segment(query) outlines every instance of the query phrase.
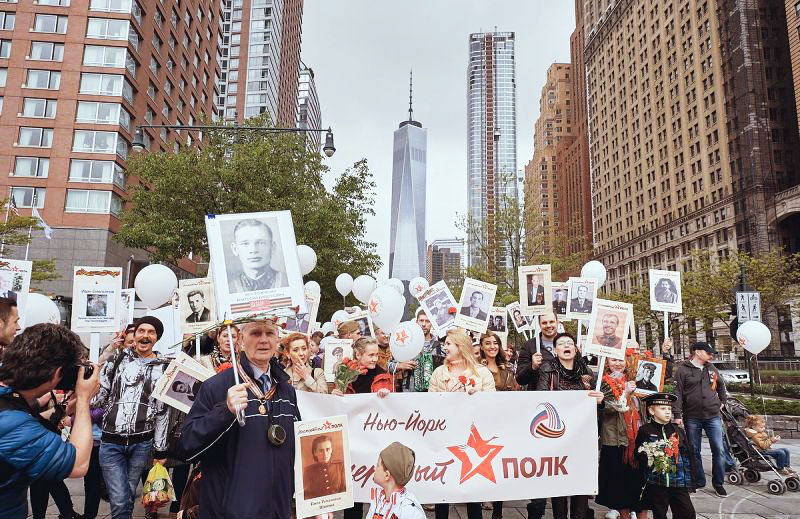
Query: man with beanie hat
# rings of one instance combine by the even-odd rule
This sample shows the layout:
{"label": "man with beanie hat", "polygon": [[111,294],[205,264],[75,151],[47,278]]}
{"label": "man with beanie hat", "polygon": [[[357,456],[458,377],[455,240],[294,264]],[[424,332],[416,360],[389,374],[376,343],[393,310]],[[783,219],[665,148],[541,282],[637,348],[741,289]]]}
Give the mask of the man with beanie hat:
{"label": "man with beanie hat", "polygon": [[414,495],[404,487],[413,477],[415,462],[415,452],[399,442],[393,442],[381,452],[375,466],[373,480],[382,490],[374,494],[369,512],[366,517],[370,519],[378,518],[385,519],[425,519],[425,512]]}
{"label": "man with beanie hat", "polygon": [[99,461],[108,490],[111,509],[113,519],[131,519],[136,489],[153,449],[155,462],[162,462],[166,456],[168,419],[167,409],[162,402],[153,398],[152,393],[159,378],[163,375],[169,361],[153,352],[153,347],[163,333],[164,327],[158,318],[146,315],[135,322],[133,348],[120,350],[104,364],[100,376],[100,389],[92,403],[92,407],[104,409],[101,426],[102,432]]}

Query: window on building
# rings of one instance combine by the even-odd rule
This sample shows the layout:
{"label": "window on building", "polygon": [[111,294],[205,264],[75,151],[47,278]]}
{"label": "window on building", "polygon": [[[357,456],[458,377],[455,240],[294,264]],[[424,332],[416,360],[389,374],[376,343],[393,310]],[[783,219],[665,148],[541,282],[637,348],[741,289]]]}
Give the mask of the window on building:
{"label": "window on building", "polygon": [[65,211],[70,212],[108,214],[119,215],[122,208],[122,200],[110,191],[68,189],[66,198]]}
{"label": "window on building", "polygon": [[11,197],[13,198],[15,206],[19,208],[31,208],[35,205],[38,209],[44,208],[46,190],[45,188],[23,187],[12,187],[11,192]]}
{"label": "window on building", "polygon": [[53,33],[65,34],[67,30],[68,17],[60,15],[40,14],[36,14],[34,21],[34,32]]}
{"label": "window on building", "polygon": [[112,161],[92,160],[72,160],[70,164],[69,181],[74,182],[101,183],[111,184],[112,183],[123,189],[125,188],[125,173],[121,166]]}
{"label": "window on building", "polygon": [[60,88],[60,81],[61,73],[58,71],[43,70],[29,69],[28,72],[25,88],[40,89],[50,89],[54,90]]}
{"label": "window on building", "polygon": [[48,177],[49,167],[49,158],[33,157],[16,157],[15,162],[15,168],[12,175],[16,177],[31,177],[44,178]]}
{"label": "window on building", "polygon": [[60,7],[70,7],[70,0],[34,0],[34,4],[37,5],[55,6]]}
{"label": "window on building", "polygon": [[7,78],[7,68],[0,68],[0,87],[4,87],[6,86]]}
{"label": "window on building", "polygon": [[59,62],[63,61],[64,49],[64,43],[46,42],[41,42],[33,41],[31,44],[30,56],[28,57],[32,60],[53,61]]}
{"label": "window on building", "polygon": [[0,30],[13,30],[15,23],[15,13],[13,12],[0,11]]}
{"label": "window on building", "polygon": [[52,146],[53,132],[53,128],[24,127],[20,127],[19,133],[18,146],[23,147],[32,147],[49,148]]}
{"label": "window on building", "polygon": [[105,18],[90,18],[88,19],[86,36],[90,38],[96,38],[114,40],[127,40],[129,36],[129,29],[130,23],[128,20],[124,20]]}
{"label": "window on building", "polygon": [[76,122],[84,123],[103,124],[120,124],[129,129],[130,115],[117,103],[78,101],[76,118]]}
{"label": "window on building", "polygon": [[91,73],[81,73],[80,93],[85,94],[116,96],[123,95],[124,88],[123,84],[127,84],[122,75]]}
{"label": "window on building", "polygon": [[132,4],[132,0],[91,0],[90,5],[90,10],[98,11],[117,12],[131,12]]}
{"label": "window on building", "polygon": [[24,117],[49,118],[54,118],[57,110],[57,100],[52,99],[32,98],[25,98],[23,102],[23,111],[22,113]]}
{"label": "window on building", "polygon": [[126,61],[127,49],[123,47],[111,47],[105,46],[85,45],[84,51],[83,65],[88,66],[123,68],[126,66]]}
{"label": "window on building", "polygon": [[127,157],[127,143],[115,132],[100,131],[80,130],[75,130],[73,142],[73,151],[77,152],[92,153],[116,153],[123,157]]}
{"label": "window on building", "polygon": [[12,44],[11,40],[0,40],[0,58],[9,58],[11,52]]}

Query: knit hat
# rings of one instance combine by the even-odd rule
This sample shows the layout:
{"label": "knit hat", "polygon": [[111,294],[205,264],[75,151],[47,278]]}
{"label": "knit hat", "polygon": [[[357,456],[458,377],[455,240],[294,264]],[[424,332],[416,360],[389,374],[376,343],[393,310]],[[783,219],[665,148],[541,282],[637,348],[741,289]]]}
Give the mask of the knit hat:
{"label": "knit hat", "polygon": [[341,337],[344,335],[360,330],[357,322],[352,320],[348,320],[350,321],[345,321],[339,324],[337,331],[338,335]]}
{"label": "knit hat", "polygon": [[397,484],[402,487],[406,485],[412,476],[415,463],[415,454],[413,450],[398,442],[394,442],[380,452],[380,458],[384,467],[392,476]]}
{"label": "knit hat", "polygon": [[154,327],[157,335],[157,340],[159,340],[163,334],[164,330],[164,326],[160,319],[156,317],[147,315],[149,316],[144,316],[136,320],[135,323],[136,328],[134,330],[134,334],[142,324],[148,324]]}

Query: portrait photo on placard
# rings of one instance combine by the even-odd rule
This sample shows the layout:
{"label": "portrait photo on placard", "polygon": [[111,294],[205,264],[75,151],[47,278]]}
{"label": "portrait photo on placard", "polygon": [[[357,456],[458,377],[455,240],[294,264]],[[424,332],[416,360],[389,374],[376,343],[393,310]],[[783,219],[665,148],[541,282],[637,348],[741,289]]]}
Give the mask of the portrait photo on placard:
{"label": "portrait photo on placard", "polygon": [[323,433],[302,437],[300,446],[303,469],[303,496],[306,500],[345,492],[346,486],[344,463],[343,440],[341,431]]}
{"label": "portrait photo on placard", "polygon": [[130,288],[120,290],[119,308],[118,315],[119,324],[116,328],[121,331],[125,329],[127,325],[133,323],[133,316],[135,300],[135,289]]}
{"label": "portrait photo on placard", "polygon": [[208,378],[208,373],[194,370],[188,365],[172,360],[157,384],[153,393],[153,397],[178,410],[185,413],[189,412],[199,391],[202,382]]}
{"label": "portrait photo on placard", "polygon": [[651,310],[660,311],[665,311],[671,313],[682,313],[681,278],[680,280],[681,273],[677,271],[650,269],[648,272],[649,276],[650,296],[650,304]]}
{"label": "portrait photo on placard", "polygon": [[664,384],[666,368],[666,360],[662,359],[649,359],[642,357],[638,357],[636,361],[636,370],[635,381],[637,394],[644,395],[662,391]]}
{"label": "portrait photo on placard", "polygon": [[350,320],[354,320],[359,327],[359,334],[363,337],[369,337],[374,338],[375,334],[372,322],[368,312],[365,310],[351,314]]}
{"label": "portrait photo on placard", "polygon": [[623,360],[625,352],[624,346],[630,330],[630,319],[632,315],[632,305],[625,303],[600,299],[595,299],[594,304],[594,309],[590,318],[588,334],[589,340],[584,354],[602,355]]}
{"label": "portrait photo on placard", "polygon": [[465,280],[459,304],[459,310],[454,323],[457,326],[480,333],[484,333],[488,326],[489,315],[494,302],[497,286],[489,283],[470,278],[465,278]]}
{"label": "portrait photo on placard", "polygon": [[566,318],[577,319],[589,319],[592,313],[594,301],[596,298],[598,284],[596,279],[592,278],[582,278],[570,277],[567,282],[568,288],[568,294],[566,314]]}
{"label": "portrait photo on placard", "polygon": [[193,279],[180,280],[178,292],[178,313],[181,324],[182,333],[190,334],[199,333],[211,326],[216,320],[213,291],[213,281],[208,278],[197,278]]}
{"label": "portrait photo on placard", "polygon": [[487,329],[490,331],[499,332],[506,332],[508,331],[506,318],[507,314],[505,307],[492,307]]}
{"label": "portrait photo on placard", "polygon": [[566,318],[568,295],[569,294],[568,287],[568,283],[564,282],[551,282],[552,292],[552,310],[555,315],[557,315],[560,321]]}
{"label": "portrait photo on placard", "polygon": [[339,339],[331,337],[324,337],[321,342],[321,346],[324,350],[323,365],[323,369],[326,381],[330,383],[335,380],[334,370],[336,365],[342,362],[343,358],[353,358],[352,351],[353,340],[349,339]]}
{"label": "portrait photo on placard", "polygon": [[530,329],[529,324],[522,312],[520,303],[516,301],[506,306],[506,310],[510,321],[518,333],[523,333]]}
{"label": "portrait photo on placard", "polygon": [[122,269],[118,267],[88,267],[74,266],[73,271],[73,292],[71,322],[71,329],[76,332],[118,332],[120,323],[119,308],[121,300]]}
{"label": "portrait photo on placard", "polygon": [[25,329],[25,317],[32,270],[32,261],[4,259],[0,259],[0,297],[4,297],[16,302],[19,319],[18,323],[21,329]]}
{"label": "portrait photo on placard", "polygon": [[108,294],[94,294],[90,293],[86,295],[86,308],[85,315],[88,317],[106,317],[108,312]]}
{"label": "portrait photo on placard", "polygon": [[455,315],[448,312],[451,307],[455,308],[456,304],[455,299],[444,281],[439,281],[419,295],[420,304],[430,319],[434,335],[441,338],[454,323]]}
{"label": "portrait photo on placard", "polygon": [[551,265],[546,264],[544,265],[534,265],[520,266],[518,269],[519,281],[520,303],[524,314],[531,315],[538,315],[550,311],[552,298],[551,285]]}
{"label": "portrait photo on placard", "polygon": [[220,307],[217,312],[220,316],[237,317],[267,312],[274,315],[289,316],[297,305],[301,314],[307,312],[291,213],[286,210],[273,212],[251,213],[206,216],[206,226],[208,237],[211,269],[216,291],[215,298]]}
{"label": "portrait photo on placard", "polygon": [[312,323],[315,322],[318,311],[320,300],[320,295],[305,290],[306,307],[308,311],[302,314],[298,313],[287,317],[285,321],[286,325],[285,331],[290,333],[295,332],[302,333],[308,335],[313,334]]}

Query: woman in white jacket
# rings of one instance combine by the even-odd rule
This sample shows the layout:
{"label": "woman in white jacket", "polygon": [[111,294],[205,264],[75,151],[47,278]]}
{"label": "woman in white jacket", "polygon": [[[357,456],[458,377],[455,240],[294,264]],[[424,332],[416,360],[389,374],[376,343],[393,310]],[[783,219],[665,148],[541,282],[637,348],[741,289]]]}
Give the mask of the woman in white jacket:
{"label": "woman in white jacket", "polygon": [[426,514],[416,498],[405,486],[411,479],[414,473],[415,457],[413,450],[398,442],[394,442],[384,449],[380,454],[375,467],[373,480],[381,489],[380,493],[376,491],[366,518],[371,519],[377,517],[388,519],[426,519]]}

